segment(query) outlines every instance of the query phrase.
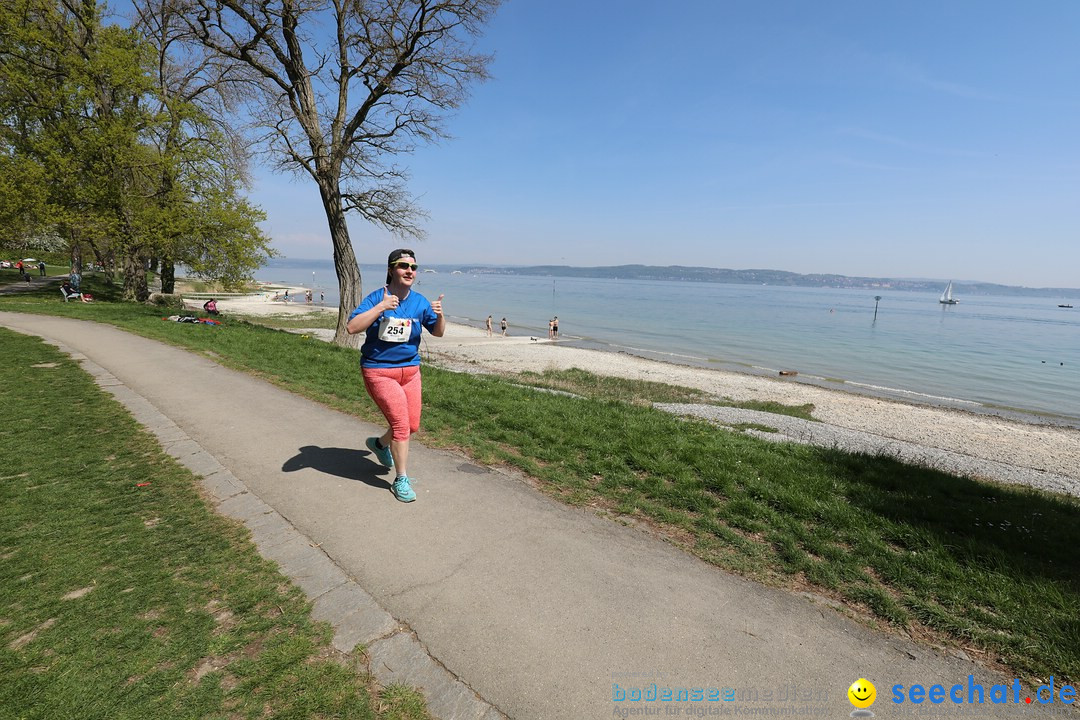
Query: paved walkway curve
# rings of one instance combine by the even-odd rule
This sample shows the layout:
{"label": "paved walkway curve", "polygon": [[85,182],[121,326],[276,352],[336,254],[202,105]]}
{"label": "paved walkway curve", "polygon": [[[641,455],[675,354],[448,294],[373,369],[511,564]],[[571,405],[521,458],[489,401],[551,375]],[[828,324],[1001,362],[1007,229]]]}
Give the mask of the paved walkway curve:
{"label": "paved walkway curve", "polygon": [[[1008,680],[967,661],[869,630],[819,602],[733,577],[633,528],[550,500],[514,476],[481,468],[455,455],[414,445],[409,466],[416,476],[417,502],[405,506],[391,497],[387,474],[362,446],[375,427],[190,353],[104,325],[71,319],[0,312],[0,326],[42,337],[71,354],[157,436],[166,450],[200,474],[222,512],[245,521],[263,555],[274,560],[313,600],[317,615],[335,624],[335,645],[346,652],[363,643],[377,679],[422,687],[436,718],[606,718],[647,703],[615,699],[636,687],[736,688],[738,700],[649,704],[667,715],[734,711],[844,718],[852,711],[845,690],[861,676],[877,684],[879,717],[898,714],[888,701],[892,684],[966,683],[969,673],[985,687]],[[979,717],[1018,717],[1045,707],[983,705]],[[177,325],[176,332],[210,330]]]}
{"label": "paved walkway curve", "polygon": [[30,284],[23,281],[14,281],[6,285],[0,286],[0,295],[11,295],[31,292],[55,286],[59,288],[62,280],[68,278],[68,275],[57,275],[42,277],[33,274]]}

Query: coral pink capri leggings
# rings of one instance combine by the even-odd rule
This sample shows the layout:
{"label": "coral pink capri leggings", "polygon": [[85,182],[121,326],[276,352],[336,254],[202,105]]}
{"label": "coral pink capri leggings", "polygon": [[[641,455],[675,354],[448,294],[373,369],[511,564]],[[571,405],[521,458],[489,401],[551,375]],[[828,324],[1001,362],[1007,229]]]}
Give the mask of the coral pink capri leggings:
{"label": "coral pink capri leggings", "polygon": [[396,368],[362,368],[362,374],[366,390],[385,416],[392,429],[392,438],[396,441],[406,441],[419,429],[421,413],[421,377],[419,365]]}

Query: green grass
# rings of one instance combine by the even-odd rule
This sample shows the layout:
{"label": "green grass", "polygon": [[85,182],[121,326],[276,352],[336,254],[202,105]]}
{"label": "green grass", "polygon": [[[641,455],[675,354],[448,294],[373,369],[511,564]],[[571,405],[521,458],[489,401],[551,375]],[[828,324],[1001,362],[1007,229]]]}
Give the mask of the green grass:
{"label": "green grass", "polygon": [[336,329],[337,314],[320,311],[313,311],[305,314],[283,313],[279,314],[259,316],[246,316],[242,315],[230,316],[250,323],[270,328],[285,329],[313,328],[330,329]]}
{"label": "green grass", "polygon": [[526,372],[517,375],[515,382],[523,382],[536,387],[558,390],[593,399],[619,401],[642,405],[650,405],[654,403],[700,403],[754,410],[812,420],[813,404],[795,406],[769,401],[750,401],[738,402],[727,400],[718,400],[695,388],[679,387],[657,382],[602,376],[577,368],[565,370],[546,370],[540,373]]}
{"label": "green grass", "polygon": [[818,421],[812,415],[814,404],[788,405],[772,401],[742,401],[722,403],[727,406],[775,414],[785,415],[812,421]]}
{"label": "green grass", "polygon": [[[1079,501],[1023,488],[1003,487],[876,458],[790,444],[769,443],[661,412],[649,405],[658,398],[691,398],[691,390],[612,381],[579,370],[510,378],[447,372],[425,367],[424,443],[463,449],[480,462],[513,466],[535,478],[542,489],[570,503],[594,506],[646,522],[707,561],[767,583],[809,589],[844,602],[851,611],[879,625],[906,628],[959,647],[991,663],[1004,662],[1023,678],[1080,679],[1080,569],[1075,550],[1080,544]],[[339,409],[371,419],[379,417],[359,383],[356,352],[247,323],[231,322],[216,329],[161,322],[151,310],[129,305],[99,303],[72,308],[47,298],[0,297],[0,309],[53,313],[97,319],[200,352]],[[521,388],[522,382],[572,390],[579,398]]]}
{"label": "green grass", "polygon": [[756,430],[761,432],[774,433],[778,432],[777,428],[758,423],[737,423],[729,425],[732,429],[743,431],[744,430]]}
{"label": "green grass", "polygon": [[139,428],[124,408],[99,389],[73,361],[45,343],[0,328],[0,384],[11,391],[0,433],[5,460],[0,480],[0,717],[25,719],[262,718],[270,707],[278,718],[427,718],[422,699],[415,691],[399,687],[380,691],[355,658],[337,655],[329,645],[330,627],[312,622],[306,597],[255,552],[245,528],[214,513],[200,500],[193,475],[162,452],[155,439]]}
{"label": "green grass", "polygon": [[598,400],[619,401],[647,405],[654,403],[688,403],[705,402],[706,394],[693,388],[682,388],[656,382],[601,376],[576,368],[566,370],[547,370],[541,373],[525,372],[517,376],[515,381],[538,387],[562,391]]}

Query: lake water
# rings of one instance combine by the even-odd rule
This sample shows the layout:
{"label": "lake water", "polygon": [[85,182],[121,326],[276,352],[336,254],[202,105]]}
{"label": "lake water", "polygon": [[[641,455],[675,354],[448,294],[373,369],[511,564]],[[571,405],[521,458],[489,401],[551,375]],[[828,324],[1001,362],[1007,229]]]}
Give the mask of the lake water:
{"label": "lake water", "polygon": [[[481,327],[490,313],[496,326],[506,316],[511,334],[546,337],[548,318],[559,316],[561,334],[567,343],[693,365],[774,375],[780,370],[798,370],[798,380],[889,397],[949,404],[972,409],[1011,409],[1058,416],[1067,424],[1080,426],[1080,311],[1056,307],[1064,299],[1025,297],[959,296],[959,305],[941,306],[938,294],[629,280],[454,274],[447,268],[420,275],[418,290],[432,300],[442,293],[449,320]],[[323,288],[329,305],[339,302],[332,262],[277,260],[257,272],[258,279]],[[383,284],[385,268],[362,266],[365,293]],[[875,294],[882,295],[875,322]]]}

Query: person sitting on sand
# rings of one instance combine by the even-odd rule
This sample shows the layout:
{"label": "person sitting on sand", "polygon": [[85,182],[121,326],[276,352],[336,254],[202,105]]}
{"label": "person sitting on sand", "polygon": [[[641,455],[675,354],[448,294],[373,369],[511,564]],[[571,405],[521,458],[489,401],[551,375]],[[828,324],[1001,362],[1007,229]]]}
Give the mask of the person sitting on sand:
{"label": "person sitting on sand", "polygon": [[203,308],[205,312],[211,315],[219,315],[220,313],[217,307],[215,299],[211,298],[206,302],[204,303]]}

